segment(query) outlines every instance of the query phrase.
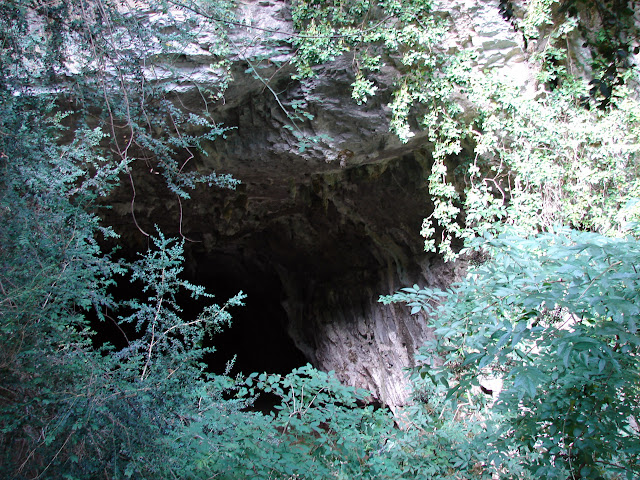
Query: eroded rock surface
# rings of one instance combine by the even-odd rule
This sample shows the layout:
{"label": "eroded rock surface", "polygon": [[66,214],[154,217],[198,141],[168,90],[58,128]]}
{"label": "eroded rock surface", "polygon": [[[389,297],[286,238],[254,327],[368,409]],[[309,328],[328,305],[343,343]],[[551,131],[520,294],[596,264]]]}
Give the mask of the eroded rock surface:
{"label": "eroded rock surface", "polygon": [[[432,335],[423,316],[411,316],[407,308],[378,304],[378,297],[408,285],[445,286],[459,276],[461,267],[424,253],[419,233],[422,219],[433,210],[426,190],[431,161],[425,135],[419,132],[408,144],[401,144],[389,131],[387,106],[397,72],[388,68],[377,77],[378,96],[360,107],[351,100],[350,86],[355,76],[346,57],[318,69],[316,78],[305,84],[291,80],[286,61],[292,53],[276,32],[291,32],[289,9],[285,1],[244,1],[240,8],[247,24],[270,30],[270,47],[277,49],[278,65],[261,67],[259,79],[245,73],[265,47],[255,39],[232,64],[233,81],[222,99],[210,105],[201,93],[208,80],[217,81],[216,72],[209,68],[206,31],[199,45],[187,52],[181,67],[184,82],[166,77],[184,108],[200,113],[207,108],[214,120],[232,128],[223,139],[206,144],[207,156],[199,155],[190,162],[203,172],[231,173],[243,183],[234,191],[199,188],[182,205],[166,191],[155,172],[141,169],[133,173],[136,187],[135,218],[144,231],[152,231],[155,222],[167,233],[182,233],[192,241],[187,242],[188,270],[201,279],[214,274],[265,285],[252,285],[278,301],[286,314],[284,329],[307,360],[322,370],[334,370],[345,383],[369,389],[378,400],[395,408],[407,400],[405,369],[412,366],[415,350]],[[495,2],[443,2],[442,8],[453,20],[451,48],[456,48],[455,38],[479,50],[478,68],[508,65],[520,80],[524,63],[518,36],[500,16]],[[133,248],[143,248],[147,239],[131,224],[130,211],[132,192],[126,182],[109,201],[115,206],[108,219]],[[299,123],[305,134],[328,137],[300,152],[298,138],[284,126],[292,124],[285,113],[297,101],[316,117],[312,122]],[[239,26],[232,37],[240,44],[259,32]],[[275,321],[266,312],[262,322]]]}

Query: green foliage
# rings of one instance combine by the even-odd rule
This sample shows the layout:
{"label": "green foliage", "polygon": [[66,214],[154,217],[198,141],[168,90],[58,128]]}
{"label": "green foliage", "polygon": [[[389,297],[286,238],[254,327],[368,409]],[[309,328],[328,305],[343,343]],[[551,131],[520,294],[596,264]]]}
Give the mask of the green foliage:
{"label": "green foliage", "polygon": [[[486,419],[496,428],[479,437],[491,451],[490,461],[503,476],[516,471],[504,462],[519,462],[535,478],[635,478],[638,474],[638,307],[637,240],[625,237],[629,221],[636,221],[637,212],[627,208],[638,195],[639,106],[628,87],[633,87],[631,65],[620,60],[629,56],[630,44],[616,50],[617,59],[602,53],[632,29],[629,23],[611,35],[587,36],[587,45],[594,48],[593,81],[573,76],[566,47],[576,31],[586,34],[584,21],[567,2],[544,1],[527,4],[524,23],[517,23],[512,9],[509,18],[532,42],[542,29],[553,28],[544,49],[534,57],[541,65],[539,80],[545,87],[528,96],[490,74],[471,69],[471,56],[464,53],[448,57],[437,49],[443,30],[440,21],[398,16],[387,24],[383,2],[367,4],[344,2],[319,6],[300,1],[297,22],[303,33],[298,67],[301,76],[311,75],[313,62],[325,62],[348,51],[395,56],[403,66],[393,101],[391,127],[403,142],[412,137],[415,121],[428,132],[434,150],[429,189],[435,208],[422,227],[430,251],[438,247],[447,260],[456,257],[452,244],[457,239],[476,249],[487,248],[490,260],[446,292],[412,287],[383,301],[407,301],[415,312],[424,309],[431,312],[438,340],[425,348],[421,375],[448,389],[448,397],[459,401],[479,387],[482,377],[501,379],[505,387]],[[363,104],[376,78],[356,67],[353,98]],[[627,9],[600,15],[605,29],[626,22]],[[464,113],[455,100],[457,94],[474,106],[474,113]],[[557,223],[600,233],[592,234],[553,229]],[[357,22],[364,34],[356,40],[350,29]],[[378,20],[380,36],[370,35],[368,27]],[[558,2],[570,15],[558,20]],[[434,236],[437,229],[443,232],[437,245]],[[438,429],[450,442],[455,436]],[[456,445],[460,452],[473,441]],[[341,41],[328,44],[327,34]],[[415,455],[412,465],[419,465],[420,454]],[[470,159],[460,158],[473,148]],[[421,467],[413,474],[424,475],[426,471]],[[454,177],[450,167],[460,166]],[[621,21],[607,22],[607,15]]]}
{"label": "green foliage", "polygon": [[252,373],[245,381],[245,386],[241,394],[250,391],[254,394],[260,391],[278,397],[280,402],[272,414],[258,417],[262,422],[241,428],[237,445],[227,446],[221,455],[211,456],[209,460],[228,470],[228,478],[350,478],[370,475],[367,461],[370,455],[379,445],[381,430],[392,428],[392,419],[384,412],[373,412],[372,407],[356,408],[356,401],[363,398],[363,394],[340,384],[332,374],[322,373],[307,366],[295,370],[286,376]]}
{"label": "green foliage", "polygon": [[[98,125],[108,141],[110,150],[126,165],[127,173],[137,162],[162,174],[170,191],[183,198],[188,198],[188,190],[200,183],[229,187],[235,186],[238,182],[227,175],[200,175],[188,165],[195,151],[203,152],[201,142],[224,136],[225,129],[206,114],[186,113],[175,106],[169,82],[173,74],[161,79],[148,64],[155,58],[177,58],[194,38],[197,18],[185,4],[153,0],[148,6],[149,10],[162,15],[159,21],[152,16],[140,16],[134,6],[123,6],[122,2],[85,0],[74,2],[59,0],[38,5],[22,0],[3,3],[0,24],[3,40],[0,77],[3,87],[18,94],[47,96],[49,101],[69,105],[75,114],[72,118],[80,128]],[[219,30],[219,43],[211,46],[212,54],[228,54],[225,31]],[[219,15],[224,15],[229,7],[227,2],[213,2],[208,9]],[[204,132],[192,136],[189,131]]]}
{"label": "green foliage", "polygon": [[[159,252],[152,251],[129,268],[113,262],[99,250],[92,236],[99,231],[96,218],[84,212],[75,202],[95,194],[89,186],[77,193],[77,185],[100,185],[99,191],[109,186],[94,176],[82,181],[83,151],[65,147],[66,157],[47,158],[39,152],[61,152],[44,138],[39,138],[43,150],[28,149],[13,153],[13,162],[3,162],[2,213],[2,262],[0,268],[2,335],[0,339],[2,386],[0,416],[3,478],[90,478],[105,472],[115,477],[138,478],[164,478],[191,470],[189,448],[174,443],[185,428],[211,410],[220,416],[247,403],[223,401],[222,394],[233,382],[203,377],[199,362],[204,351],[197,346],[208,325],[214,327],[228,321],[227,305],[238,305],[240,297],[232,298],[225,307],[211,306],[193,321],[181,321],[175,314],[175,295],[181,286],[201,296],[207,293],[179,279],[182,246],[161,237],[154,239]],[[146,282],[151,293],[147,303],[134,302],[140,335],[123,351],[94,351],[86,311],[115,307],[105,288],[126,270]],[[22,130],[25,141],[33,136],[33,130]],[[11,145],[3,144],[2,152],[11,152]]]}
{"label": "green foliage", "polygon": [[539,37],[539,29],[544,26],[551,25],[554,23],[553,16],[552,7],[560,1],[558,0],[533,0],[526,8],[526,14],[524,20],[520,26],[526,38],[533,39]]}
{"label": "green foliage", "polygon": [[[375,74],[386,64],[398,69],[398,79],[391,103],[391,129],[406,143],[418,127],[426,130],[434,151],[429,186],[435,209],[422,228],[431,241],[437,229],[443,232],[438,247],[449,259],[457,238],[489,261],[470,271],[468,278],[444,292],[412,287],[387,299],[430,311],[438,339],[422,351],[411,406],[393,413],[367,405],[368,394],[342,385],[334,376],[305,366],[285,376],[254,373],[243,379],[205,373],[203,338],[230,323],[229,308],[243,303],[241,293],[221,305],[213,304],[193,318],[186,318],[178,300],[185,297],[213,299],[205,290],[182,279],[183,242],[157,233],[149,238],[151,248],[132,263],[118,262],[99,248],[100,236],[116,238],[95,213],[96,202],[137,167],[162,172],[169,190],[183,199],[199,183],[233,187],[236,181],[226,176],[199,175],[189,162],[203,141],[223,140],[226,129],[207,115],[186,114],[171,97],[171,76],[149,78],[149,60],[179,57],[204,17],[216,25],[219,40],[210,49],[219,57],[220,87],[203,95],[220,100],[230,80],[228,25],[235,25],[228,2],[152,2],[148,9],[162,14],[159,24],[115,0],[37,2],[14,0],[0,4],[0,432],[0,474],[5,478],[432,478],[634,478],[640,475],[638,427],[640,246],[628,231],[638,232],[638,156],[640,108],[627,89],[631,43],[618,43],[631,28],[626,9],[587,41],[595,50],[593,72],[604,72],[590,84],[571,75],[565,43],[585,25],[573,2],[532,1],[522,27],[531,42],[539,29],[553,27],[547,46],[539,55],[541,91],[525,99],[518,90],[471,69],[473,58],[468,52],[446,53],[441,46],[447,26],[426,0],[295,1],[293,8],[296,79],[311,77],[317,64],[353,53],[353,101],[363,103],[378,93]],[[133,331],[124,348],[93,346],[89,317],[109,322],[121,307],[117,322]],[[108,288],[126,278],[141,286],[141,297],[117,306]],[[476,390],[485,377],[502,380],[504,387],[495,404]],[[276,396],[279,403],[268,415],[247,410],[257,394]],[[302,134],[294,122],[313,120],[301,102],[286,108],[294,135]],[[463,95],[476,111],[466,113],[454,99]],[[553,228],[559,223],[599,234]],[[559,6],[565,6],[568,16],[558,22]],[[262,78],[253,59],[248,72]],[[615,10],[605,1],[604,19]]]}
{"label": "green foliage", "polygon": [[449,63],[455,63],[455,54],[453,59],[434,48],[441,41],[446,29],[444,22],[432,14],[431,0],[389,0],[371,1],[367,0],[322,2],[300,0],[293,3],[293,14],[294,26],[301,32],[291,40],[297,49],[294,63],[298,70],[298,78],[305,78],[313,75],[313,65],[325,63],[349,52],[353,53],[353,65],[355,80],[353,84],[353,97],[358,104],[365,103],[377,90],[375,80],[369,76],[380,69],[384,58],[393,58],[400,67],[403,77],[391,106],[393,114],[391,129],[405,142],[412,136],[407,123],[406,97],[416,84],[433,85],[432,91],[412,100],[417,100],[429,107],[439,108],[438,100],[450,93],[445,82],[433,80],[448,75]]}
{"label": "green foliage", "polygon": [[188,291],[195,300],[199,297],[214,298],[201,287],[178,278],[183,269],[184,259],[182,255],[184,240],[179,243],[172,239],[167,239],[158,231],[158,237],[151,238],[157,250],[150,250],[139,260],[130,265],[131,280],[144,282],[143,292],[148,294],[146,301],[134,300],[128,302],[128,306],[134,310],[132,314],[120,320],[121,324],[133,324],[138,335],[123,351],[117,353],[117,357],[141,364],[140,380],[145,380],[156,369],[160,369],[162,374],[183,369],[183,364],[188,365],[197,361],[211,350],[200,347],[205,337],[209,332],[218,332],[232,320],[227,308],[241,305],[245,295],[241,292],[232,298],[222,307],[214,304],[208,307],[193,320],[183,319],[181,307],[177,304],[177,295],[183,290]]}
{"label": "green foliage", "polygon": [[[84,413],[93,406],[90,397],[96,382],[96,372],[92,369],[101,358],[89,351],[90,333],[84,311],[114,306],[106,291],[112,276],[121,269],[100,252],[93,237],[99,230],[96,217],[78,207],[106,190],[118,170],[104,169],[99,175],[91,176],[84,167],[97,159],[87,156],[89,146],[100,140],[100,134],[78,131],[77,142],[60,149],[45,133],[54,130],[55,123],[42,118],[43,106],[35,99],[17,97],[0,89],[1,101],[0,151],[1,173],[0,213],[3,227],[0,231],[0,280],[1,302],[0,369],[3,387],[0,399],[0,424],[2,428],[2,475],[7,479],[34,476],[41,471],[56,472],[53,461],[72,462],[79,458],[74,450],[84,448],[73,434],[84,424]],[[34,105],[42,110],[33,112]]]}
{"label": "green foliage", "polygon": [[323,373],[306,365],[285,376],[253,373],[244,382],[237,395],[264,393],[277,396],[280,402],[269,415],[254,414],[248,422],[232,421],[234,434],[226,438],[218,429],[218,436],[210,438],[211,450],[199,463],[206,470],[219,472],[220,478],[294,478],[345,479],[356,478],[391,479],[490,478],[490,468],[485,462],[485,449],[469,440],[483,430],[478,418],[462,422],[447,405],[438,403],[438,396],[426,387],[420,392],[426,404],[416,404],[396,418],[384,409],[374,410],[372,406],[361,406],[368,393],[341,385],[332,373]]}
{"label": "green foliage", "polygon": [[[511,225],[524,235],[548,229],[557,223],[610,235],[620,235],[627,218],[621,214],[622,207],[638,195],[638,154],[640,107],[625,88],[616,89],[608,109],[584,109],[582,100],[588,93],[585,82],[565,76],[562,85],[551,92],[543,92],[534,98],[521,96],[518,88],[506,85],[491,76],[472,78],[467,85],[467,95],[479,112],[468,125],[457,123],[443,124],[437,138],[429,188],[435,204],[434,211],[424,222],[422,231],[428,251],[436,248],[434,234],[438,226],[443,232],[438,248],[448,258],[455,258],[451,245],[452,239],[470,239],[487,231],[498,232],[505,225]],[[462,165],[465,189],[457,187],[447,170],[445,158],[458,152],[448,145],[460,145],[464,140],[474,145],[474,158]]]}
{"label": "green foliage", "polygon": [[[520,28],[526,38],[537,39],[551,27],[553,31],[548,36],[548,45],[545,49],[543,60],[553,67],[566,68],[566,44],[558,49],[555,41],[562,38],[571,41],[571,37],[567,38],[567,34],[574,31],[580,35],[580,42],[590,50],[590,96],[600,108],[608,106],[615,87],[624,85],[637,67],[632,59],[640,50],[637,40],[639,31],[635,17],[637,2],[632,0],[609,0],[605,1],[583,0],[538,0],[527,6],[525,18],[516,28]],[[561,55],[555,57],[554,50]]]}
{"label": "green foliage", "polygon": [[[237,410],[247,402],[222,401],[222,395],[234,382],[205,376],[199,362],[204,351],[197,345],[207,329],[229,321],[226,307],[211,306],[194,320],[178,319],[175,296],[179,287],[204,296],[204,290],[179,280],[182,246],[160,236],[153,240],[159,249],[131,265],[115,262],[98,247],[99,236],[115,237],[111,230],[100,226],[94,211],[97,198],[105,196],[124,173],[128,175],[137,157],[163,165],[168,187],[182,197],[197,181],[233,185],[229,178],[190,174],[178,158],[204,138],[218,137],[220,128],[178,111],[157,89],[140,82],[144,57],[150,50],[116,48],[116,44],[158,46],[149,36],[160,32],[138,24],[135,12],[120,8],[120,2],[48,2],[42,5],[19,1],[2,3],[0,19],[0,271],[0,374],[3,380],[0,395],[0,475],[4,478],[169,478],[189,471],[194,453],[176,443],[183,430],[210,410],[222,415]],[[146,284],[150,299],[133,302],[139,335],[126,349],[97,351],[92,344],[89,317],[107,321],[106,313],[118,307],[106,289],[127,271]],[[177,137],[157,138],[154,126],[171,125],[178,128]],[[179,131],[187,125],[210,128],[210,132],[196,139]],[[63,87],[63,77],[70,69],[76,68],[75,84]],[[68,103],[75,111],[60,113],[58,105]],[[74,123],[74,130],[63,129],[62,124]],[[238,304],[241,297],[234,297],[228,305]],[[70,66],[70,50],[76,63]]]}
{"label": "green foliage", "polygon": [[[448,397],[459,396],[480,383],[482,378],[501,378],[505,385],[493,410],[505,418],[491,440],[496,463],[514,449],[519,450],[524,463],[536,478],[635,478],[640,472],[640,432],[637,427],[640,371],[640,338],[638,334],[640,278],[639,274],[640,244],[635,238],[614,239],[593,233],[560,230],[526,239],[505,234],[474,243],[488,250],[491,259],[470,272],[465,280],[446,291],[410,288],[382,300],[407,302],[415,311],[423,309],[431,313],[438,340],[426,347],[422,375],[449,388]],[[433,352],[440,354],[444,362],[440,365],[433,363]],[[535,456],[527,459],[527,452],[534,452]]]}
{"label": "green foliage", "polygon": [[[233,185],[227,177],[200,177],[186,170],[192,147],[224,135],[224,128],[203,117],[188,115],[176,108],[160,85],[144,82],[143,64],[152,55],[173,55],[190,37],[189,22],[158,30],[115,2],[57,2],[34,7],[26,2],[3,3],[1,20],[2,48],[0,52],[0,211],[3,227],[0,231],[0,373],[3,382],[0,391],[0,474],[4,478],[333,478],[412,478],[422,473],[429,478],[438,478],[475,468],[464,433],[453,439],[427,417],[412,413],[412,428],[398,430],[393,416],[386,410],[360,406],[366,395],[341,385],[333,376],[305,367],[284,377],[262,374],[239,379],[205,373],[203,337],[229,323],[229,307],[241,305],[241,293],[223,305],[212,305],[194,318],[186,318],[178,302],[184,296],[212,298],[204,289],[181,279],[183,242],[157,234],[149,237],[151,248],[133,263],[117,262],[99,248],[100,236],[116,237],[94,213],[96,200],[107,195],[123,174],[127,176],[140,163],[163,172],[169,189],[182,197],[198,182]],[[129,327],[128,345],[119,350],[108,344],[98,349],[92,342],[91,317]],[[258,390],[279,396],[281,403],[269,416],[246,410]],[[117,305],[107,288],[128,278],[140,288],[141,297]],[[359,89],[362,101],[375,92],[375,86],[362,77]],[[380,59],[362,52],[362,67],[374,72]],[[224,4],[217,12],[214,4],[208,14],[224,16]],[[71,84],[62,81],[71,68],[75,74]],[[70,113],[59,112],[60,104],[71,105]],[[196,137],[185,131],[207,131]],[[160,135],[162,130],[177,132],[171,136]],[[220,55],[226,47],[221,34]],[[119,307],[124,313],[114,320]]]}

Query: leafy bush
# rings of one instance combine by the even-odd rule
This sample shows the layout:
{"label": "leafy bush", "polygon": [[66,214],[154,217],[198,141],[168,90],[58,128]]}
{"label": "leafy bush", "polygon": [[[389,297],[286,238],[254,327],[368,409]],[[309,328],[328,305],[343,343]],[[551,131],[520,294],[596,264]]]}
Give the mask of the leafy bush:
{"label": "leafy bush", "polygon": [[[416,310],[424,309],[431,312],[438,340],[425,347],[421,375],[447,387],[449,397],[458,397],[487,378],[501,378],[504,385],[493,410],[504,419],[490,440],[493,461],[498,463],[512,451],[520,452],[527,468],[538,478],[635,478],[640,472],[640,434],[637,421],[640,396],[640,338],[638,334],[640,278],[639,274],[640,242],[634,238],[613,239],[594,233],[561,230],[526,238],[505,234],[473,244],[487,249],[492,259],[472,270],[464,281],[445,291],[410,288],[382,300],[406,302]],[[441,356],[443,364],[434,363],[434,351]],[[528,461],[527,452],[536,452]]]}
{"label": "leafy bush", "polygon": [[[192,469],[193,454],[181,454],[176,440],[184,429],[211,409],[219,415],[240,409],[246,403],[223,401],[223,394],[234,382],[204,375],[198,344],[206,328],[227,321],[225,307],[211,306],[198,319],[180,319],[174,296],[180,287],[202,296],[204,291],[180,280],[182,246],[165,239],[161,234],[154,240],[159,250],[130,265],[115,261],[97,246],[100,236],[115,237],[93,212],[98,198],[107,195],[122,174],[129,174],[135,158],[128,149],[134,143],[152,153],[164,168],[168,187],[179,196],[198,181],[232,185],[227,177],[180,175],[176,151],[193,146],[197,139],[185,136],[160,140],[141,122],[173,113],[172,122],[190,121],[164,101],[165,110],[155,108],[146,118],[128,102],[137,95],[151,95],[153,89],[135,90],[144,83],[122,83],[123,77],[136,78],[142,64],[134,52],[122,57],[109,41],[116,41],[115,28],[124,43],[144,39],[145,31],[119,2],[48,2],[41,4],[18,1],[0,5],[0,214],[3,226],[0,230],[0,372],[3,384],[0,390],[1,470],[2,478],[169,478]],[[118,306],[107,290],[127,272],[146,283],[150,293],[148,300],[132,302],[137,311],[127,320],[135,321],[139,336],[123,351],[94,349],[89,318],[103,319]],[[68,51],[75,52],[76,84],[62,88],[62,76],[69,71]],[[133,134],[127,147],[116,133],[124,125]],[[59,104],[71,98],[75,112],[60,113]],[[72,119],[74,132],[61,127]],[[103,147],[109,143],[116,155]],[[238,296],[228,304],[240,303]],[[149,105],[137,103],[144,111]]]}

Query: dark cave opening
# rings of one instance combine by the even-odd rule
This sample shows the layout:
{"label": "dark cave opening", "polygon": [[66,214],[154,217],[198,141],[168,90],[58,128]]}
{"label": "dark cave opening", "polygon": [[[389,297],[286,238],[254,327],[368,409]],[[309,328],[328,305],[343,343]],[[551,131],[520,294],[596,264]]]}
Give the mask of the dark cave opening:
{"label": "dark cave opening", "polygon": [[[294,369],[309,363],[309,359],[298,349],[287,331],[289,319],[282,305],[285,296],[280,278],[267,261],[237,252],[206,252],[186,243],[184,271],[181,277],[193,284],[204,286],[207,293],[213,294],[215,298],[202,298],[194,299],[185,291],[176,298],[182,310],[182,318],[188,321],[196,318],[205,306],[215,303],[221,306],[230,298],[242,291],[246,296],[243,307],[232,307],[229,311],[232,317],[231,325],[223,327],[223,331],[209,335],[204,346],[213,346],[215,351],[203,359],[210,373],[223,374],[229,362],[235,360],[229,374],[233,376],[240,373],[247,375],[253,372],[288,374]],[[109,342],[117,351],[123,348],[138,335],[134,325],[123,323],[120,319],[133,312],[127,307],[120,307],[114,311],[106,311],[105,319],[101,322],[96,315],[89,315],[90,324],[95,334],[91,339],[97,349]],[[146,298],[141,281],[130,283],[128,278],[122,277],[108,290],[117,302]],[[140,258],[132,252],[119,252],[128,262]]]}
{"label": "dark cave opening", "polygon": [[287,374],[295,368],[305,365],[308,361],[304,354],[298,349],[287,331],[288,317],[282,305],[284,295],[281,282],[277,274],[265,263],[256,258],[245,258],[236,252],[212,252],[207,254],[191,251],[187,257],[186,268],[186,278],[194,283],[205,286],[207,291],[214,294],[215,299],[207,299],[221,305],[229,298],[241,291],[246,295],[244,307],[234,307],[230,312],[232,316],[232,323],[221,332],[211,335],[208,346],[213,345],[216,351],[203,359],[213,373],[224,373],[227,364],[235,358],[230,374],[260,372]]}
{"label": "dark cave opening", "polygon": [[[269,177],[248,179],[236,191],[197,190],[183,211],[160,191],[145,197],[155,201],[138,205],[137,220],[145,230],[152,231],[151,222],[162,218],[160,227],[167,237],[176,238],[185,233],[183,278],[215,295],[215,299],[192,299],[187,293],[179,299],[184,319],[195,319],[206,303],[222,304],[241,290],[247,295],[246,306],[231,308],[232,325],[205,341],[217,350],[203,359],[210,373],[223,374],[229,361],[236,358],[230,376],[260,372],[286,374],[308,363],[324,371],[334,371],[344,384],[369,389],[382,403],[401,404],[405,387],[403,369],[412,365],[413,348],[430,337],[424,322],[407,319],[401,309],[379,306],[378,296],[420,281],[439,286],[443,273],[436,259],[424,255],[419,229],[425,212],[433,210],[424,189],[429,164],[427,156],[408,156],[296,178]],[[130,219],[114,216],[107,219],[121,229],[122,255],[135,256],[135,251],[143,251],[149,245],[131,225]],[[118,211],[129,211],[131,198],[123,197]],[[277,399],[269,399],[257,408],[268,410]],[[177,229],[176,218],[182,222]]]}

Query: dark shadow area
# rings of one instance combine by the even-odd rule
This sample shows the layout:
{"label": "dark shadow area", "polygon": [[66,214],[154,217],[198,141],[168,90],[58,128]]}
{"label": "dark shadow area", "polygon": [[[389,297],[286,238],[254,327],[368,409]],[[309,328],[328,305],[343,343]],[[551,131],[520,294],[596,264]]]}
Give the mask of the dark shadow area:
{"label": "dark shadow area", "polygon": [[214,334],[208,339],[216,351],[205,359],[211,371],[217,373],[223,373],[228,362],[236,358],[230,374],[260,372],[288,374],[292,369],[305,365],[308,361],[289,336],[287,332],[288,317],[281,304],[283,295],[281,282],[275,272],[271,271],[259,262],[253,264],[232,253],[217,253],[202,255],[192,252],[187,262],[187,278],[194,283],[205,286],[207,291],[214,294],[215,298],[210,300],[220,305],[242,290],[247,296],[244,307],[235,307],[231,309],[232,323],[220,333]]}
{"label": "dark shadow area", "polygon": [[[196,285],[201,285],[216,297],[193,299],[187,292],[179,296],[178,302],[182,309],[182,318],[188,321],[196,318],[205,306],[215,303],[221,306],[231,297],[242,291],[247,295],[244,307],[234,307],[229,310],[233,322],[221,332],[212,334],[207,338],[205,346],[214,346],[215,352],[203,358],[211,373],[225,373],[226,365],[236,357],[230,374],[261,372],[285,374],[309,362],[287,333],[288,318],[281,304],[283,297],[282,285],[277,274],[262,263],[253,264],[236,253],[217,253],[207,254],[185,245],[185,269],[181,277]],[[121,307],[117,312],[107,311],[105,321],[99,321],[95,315],[91,315],[90,322],[95,334],[91,340],[97,349],[107,343],[114,346],[116,351],[126,347],[129,341],[135,339],[137,334],[133,325],[120,323],[117,319],[132,313],[127,307]],[[131,283],[128,278],[119,277],[115,286],[110,287],[109,291],[117,301],[146,298],[147,294],[142,293],[142,282]],[[126,259],[130,261],[138,257],[132,254]]]}

